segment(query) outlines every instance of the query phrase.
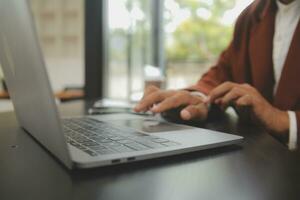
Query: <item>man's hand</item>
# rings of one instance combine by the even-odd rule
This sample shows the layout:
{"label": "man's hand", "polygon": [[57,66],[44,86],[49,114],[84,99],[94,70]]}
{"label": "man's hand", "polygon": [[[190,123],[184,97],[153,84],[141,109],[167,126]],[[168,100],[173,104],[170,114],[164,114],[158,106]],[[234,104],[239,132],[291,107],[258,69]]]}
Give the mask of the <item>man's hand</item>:
{"label": "man's hand", "polygon": [[143,112],[150,111],[154,113],[160,113],[183,106],[186,107],[180,111],[180,117],[184,120],[203,120],[207,118],[208,112],[208,108],[204,101],[203,97],[193,95],[192,96],[190,92],[182,90],[161,90],[154,86],[148,86],[145,91],[144,96],[140,102],[136,106],[134,109],[137,112]]}
{"label": "man's hand", "polygon": [[288,132],[289,128],[289,118],[287,112],[278,109],[274,107],[253,87],[247,84],[238,84],[230,82],[226,82],[217,87],[211,91],[206,101],[212,103],[219,105],[223,108],[225,108],[230,105],[234,105],[238,108],[249,107],[253,116],[269,130],[278,133],[284,133]]}

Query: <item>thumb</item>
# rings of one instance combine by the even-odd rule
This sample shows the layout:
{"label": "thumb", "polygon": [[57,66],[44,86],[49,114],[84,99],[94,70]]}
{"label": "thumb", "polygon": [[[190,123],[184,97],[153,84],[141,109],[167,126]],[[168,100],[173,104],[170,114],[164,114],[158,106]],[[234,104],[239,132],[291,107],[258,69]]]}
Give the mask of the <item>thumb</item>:
{"label": "thumb", "polygon": [[208,108],[206,104],[202,103],[195,105],[190,105],[185,108],[181,111],[180,115],[182,119],[187,121],[190,120],[205,120],[207,118],[208,112]]}

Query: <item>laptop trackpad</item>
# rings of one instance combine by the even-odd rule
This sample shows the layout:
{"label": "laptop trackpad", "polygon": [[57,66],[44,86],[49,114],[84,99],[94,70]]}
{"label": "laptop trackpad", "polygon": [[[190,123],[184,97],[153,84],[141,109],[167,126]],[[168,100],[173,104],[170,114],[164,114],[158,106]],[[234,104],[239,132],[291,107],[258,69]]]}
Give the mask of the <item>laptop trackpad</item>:
{"label": "laptop trackpad", "polygon": [[120,120],[114,120],[109,122],[111,123],[127,127],[129,127],[141,132],[150,133],[167,132],[183,130],[190,129],[192,129],[192,127],[184,126],[166,122],[152,119],[124,119]]}

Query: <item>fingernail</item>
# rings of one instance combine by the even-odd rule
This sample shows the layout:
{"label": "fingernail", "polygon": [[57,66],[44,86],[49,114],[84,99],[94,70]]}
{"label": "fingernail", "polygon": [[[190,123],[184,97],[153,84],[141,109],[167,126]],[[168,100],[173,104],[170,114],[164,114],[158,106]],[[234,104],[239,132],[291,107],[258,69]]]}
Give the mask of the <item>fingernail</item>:
{"label": "fingernail", "polygon": [[209,103],[211,98],[208,96],[204,99],[204,103]]}
{"label": "fingernail", "polygon": [[152,112],[157,112],[158,110],[158,106],[156,105],[154,105],[151,109]]}
{"label": "fingernail", "polygon": [[140,105],[136,105],[134,108],[135,111],[140,110]]}
{"label": "fingernail", "polygon": [[190,112],[189,112],[186,110],[182,110],[181,114],[183,119],[186,120],[187,120],[191,119],[191,115]]}

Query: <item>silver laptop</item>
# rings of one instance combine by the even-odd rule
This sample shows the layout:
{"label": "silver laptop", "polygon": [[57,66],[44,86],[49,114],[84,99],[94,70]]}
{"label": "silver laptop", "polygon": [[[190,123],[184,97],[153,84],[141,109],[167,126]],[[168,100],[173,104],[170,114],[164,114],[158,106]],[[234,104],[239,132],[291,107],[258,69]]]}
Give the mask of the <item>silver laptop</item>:
{"label": "silver laptop", "polygon": [[159,118],[139,116],[132,114],[119,114],[84,116],[64,119],[60,117],[50,85],[33,20],[27,0],[0,0],[0,60],[19,124],[66,166],[70,168],[88,168],[136,161],[184,153],[239,143],[243,138],[239,136],[197,128],[169,123]]}

